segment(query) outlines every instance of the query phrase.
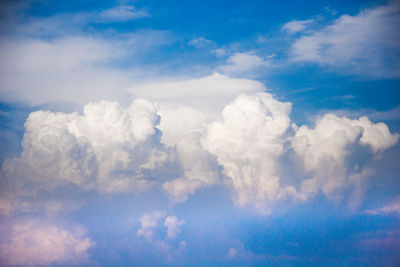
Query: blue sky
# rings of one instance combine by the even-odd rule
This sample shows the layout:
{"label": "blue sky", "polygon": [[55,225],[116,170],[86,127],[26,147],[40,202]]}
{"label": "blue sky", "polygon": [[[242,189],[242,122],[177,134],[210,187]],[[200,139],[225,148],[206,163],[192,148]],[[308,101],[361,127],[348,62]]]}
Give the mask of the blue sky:
{"label": "blue sky", "polygon": [[399,176],[400,92],[400,1],[157,1],[79,1],[19,0],[0,3],[0,214],[0,265],[11,266],[302,266],[398,266],[400,250],[400,183]]}

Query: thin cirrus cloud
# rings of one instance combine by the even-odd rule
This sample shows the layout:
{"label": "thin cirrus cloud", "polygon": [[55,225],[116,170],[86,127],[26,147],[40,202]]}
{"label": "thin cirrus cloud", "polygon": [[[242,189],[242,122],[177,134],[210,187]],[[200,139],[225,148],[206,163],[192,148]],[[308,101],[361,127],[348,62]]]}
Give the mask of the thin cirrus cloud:
{"label": "thin cirrus cloud", "polygon": [[[326,26],[316,29],[310,26],[311,21],[307,20],[303,21],[295,21],[285,24],[283,28],[290,33],[300,33],[301,35],[293,44],[291,48],[292,60],[296,62],[308,62],[315,63],[332,68],[340,72],[358,75],[366,75],[374,77],[398,77],[400,73],[399,59],[397,55],[400,49],[399,43],[400,37],[399,32],[397,29],[400,22],[399,1],[393,1],[386,5],[363,10],[355,15],[343,15],[332,21]],[[306,32],[302,32],[307,26],[308,30]]]}
{"label": "thin cirrus cloud", "polygon": [[148,11],[138,9],[134,6],[121,4],[113,8],[108,9],[103,11],[98,14],[100,21],[109,22],[127,21],[137,19],[148,17],[150,16],[150,14],[146,12]]}

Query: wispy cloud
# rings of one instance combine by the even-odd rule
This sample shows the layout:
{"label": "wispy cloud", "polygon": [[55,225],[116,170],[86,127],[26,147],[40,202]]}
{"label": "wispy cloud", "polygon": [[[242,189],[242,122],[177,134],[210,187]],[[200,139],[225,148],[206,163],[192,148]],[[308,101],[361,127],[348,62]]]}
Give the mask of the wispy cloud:
{"label": "wispy cloud", "polygon": [[290,34],[294,34],[297,33],[302,32],[309,27],[311,26],[309,25],[315,22],[315,21],[311,19],[307,19],[309,20],[294,20],[286,23],[282,28],[282,29],[286,31]]}
{"label": "wispy cloud", "polygon": [[151,16],[150,15],[147,11],[139,9],[132,5],[126,5],[122,4],[112,8],[100,12],[98,15],[100,21],[109,22],[113,22],[126,21],[147,17]]}
{"label": "wispy cloud", "polygon": [[[374,77],[398,77],[400,74],[400,69],[398,53],[400,50],[400,35],[397,27],[400,23],[400,15],[399,2],[391,2],[390,4],[364,10],[354,16],[344,15],[333,21],[327,26],[320,29],[316,29],[303,35],[295,41],[292,47],[292,52],[293,60],[299,62],[311,62],[331,67],[339,71],[352,74],[367,75]],[[290,22],[283,27],[290,32],[301,31],[308,23]]]}

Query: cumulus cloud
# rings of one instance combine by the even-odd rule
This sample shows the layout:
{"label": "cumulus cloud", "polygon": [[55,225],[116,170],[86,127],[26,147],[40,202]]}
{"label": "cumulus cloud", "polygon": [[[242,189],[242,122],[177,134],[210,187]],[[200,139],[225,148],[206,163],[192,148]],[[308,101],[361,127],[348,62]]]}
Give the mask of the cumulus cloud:
{"label": "cumulus cloud", "polygon": [[163,244],[168,247],[168,244],[154,236],[155,232],[157,229],[162,218],[166,218],[164,220],[163,226],[167,229],[167,233],[166,238],[171,239],[175,239],[181,231],[181,226],[186,222],[182,219],[180,219],[175,216],[167,216],[166,212],[162,211],[152,211],[154,212],[145,213],[141,216],[139,220],[140,224],[140,228],[136,231],[138,236],[142,236],[148,241],[155,241],[156,244]]}
{"label": "cumulus cloud", "polygon": [[164,225],[167,229],[167,237],[174,240],[181,231],[180,227],[186,222],[184,220],[180,220],[175,216],[169,216],[165,218]]}
{"label": "cumulus cloud", "polygon": [[150,241],[153,237],[154,230],[158,225],[159,220],[165,217],[165,212],[159,211],[153,211],[155,212],[147,213],[143,214],[140,219],[140,227],[137,231],[137,235],[139,236],[143,236],[146,240]]}
{"label": "cumulus cloud", "polygon": [[173,198],[176,201],[186,201],[188,194],[192,194],[199,188],[216,184],[219,182],[220,170],[219,172],[218,163],[214,156],[204,150],[200,143],[201,132],[193,132],[183,137],[176,147],[179,161],[183,167],[184,177],[183,177],[164,183],[163,187]]}
{"label": "cumulus cloud", "polygon": [[269,93],[257,93],[259,94],[247,95],[243,94],[239,96],[223,110],[224,122],[215,122],[209,126],[207,132],[201,141],[204,148],[217,157],[218,163],[222,165],[224,174],[231,179],[232,185],[236,193],[236,202],[241,205],[251,204],[261,211],[266,213],[270,211],[269,204],[294,190],[294,188],[281,188],[279,183],[278,170],[278,159],[284,152],[283,146],[284,136],[290,124],[289,114],[291,110],[291,104],[277,101]]}
{"label": "cumulus cloud", "polygon": [[393,1],[390,4],[364,10],[354,16],[344,15],[335,20],[329,25],[320,29],[315,30],[308,34],[301,36],[292,46],[293,59],[296,61],[306,61],[334,67],[347,72],[351,73],[384,77],[398,77],[400,73],[399,59],[397,55],[400,48],[400,35],[397,27],[400,23],[400,5],[398,1]]}
{"label": "cumulus cloud", "polygon": [[71,230],[62,228],[56,225],[36,220],[29,220],[24,222],[19,222],[12,225],[11,231],[7,233],[7,236],[3,236],[0,245],[0,251],[1,263],[8,266],[32,266],[56,264],[78,264],[87,261],[89,257],[88,251],[95,243],[84,235],[84,231],[78,228]]}
{"label": "cumulus cloud", "polygon": [[[40,111],[31,113],[26,122],[21,157],[6,160],[2,166],[1,179],[2,186],[0,202],[0,211],[6,215],[13,211],[46,210],[54,213],[61,209],[64,201],[69,209],[74,209],[78,204],[58,199],[46,203],[35,195],[40,189],[52,191],[64,186],[72,185],[82,190],[113,194],[142,192],[151,186],[157,185],[163,188],[174,202],[186,201],[189,195],[202,188],[218,185],[227,185],[232,189],[236,203],[241,206],[251,206],[262,213],[268,214],[278,202],[287,199],[294,200],[305,200],[320,191],[333,198],[337,193],[353,188],[358,200],[362,195],[366,177],[372,175],[374,171],[354,160],[346,161],[350,157],[359,157],[353,146],[368,148],[370,155],[379,154],[397,143],[400,135],[391,133],[385,123],[372,123],[366,116],[355,120],[328,114],[317,120],[315,128],[290,126],[291,103],[278,101],[269,93],[241,94],[223,109],[221,120],[212,120],[199,110],[178,106],[159,110],[156,104],[143,99],[136,99],[127,109],[115,102],[88,103],[84,108],[83,114]],[[283,181],[281,159],[289,151],[293,151],[298,155],[306,173]],[[164,145],[160,140],[165,133],[167,137]],[[235,79],[247,85],[247,80]]]}
{"label": "cumulus cloud", "polygon": [[142,176],[146,170],[154,170],[161,166],[169,159],[168,152],[159,142],[159,132],[155,127],[158,122],[157,107],[152,103],[142,99],[136,99],[128,108],[124,108],[115,102],[108,102],[90,103],[85,106],[82,116],[75,113],[56,113],[45,111],[38,111],[30,114],[25,124],[26,131],[22,143],[23,151],[20,158],[7,160],[3,165],[3,173],[8,180],[14,183],[14,187],[27,187],[35,186],[50,188],[71,183],[86,190],[94,190],[107,193],[139,192],[151,183],[152,175]]}
{"label": "cumulus cloud", "polygon": [[375,153],[382,151],[395,144],[399,138],[398,134],[391,134],[387,126],[383,123],[374,124],[366,117],[362,117],[357,120],[352,120],[345,117],[338,117],[333,114],[327,114],[317,120],[314,130],[304,125],[297,129],[295,134],[291,141],[292,146],[294,150],[300,157],[307,171],[315,173],[315,177],[302,182],[301,190],[305,193],[314,193],[321,190],[327,195],[331,195],[338,189],[369,174],[369,172],[360,170],[355,173],[350,173],[346,170],[345,161],[352,151],[350,146],[356,144],[368,146]]}
{"label": "cumulus cloud", "polygon": [[234,99],[239,93],[251,93],[262,92],[266,90],[265,86],[260,82],[248,79],[241,79],[233,78],[217,73],[212,74],[212,75],[196,79],[171,82],[163,82],[135,85],[129,90],[133,95],[154,101],[160,104],[160,108],[159,113],[162,118],[158,127],[163,133],[162,142],[170,146],[176,145],[183,136],[189,132],[194,131],[200,131],[206,123],[221,119],[221,113],[224,107]]}

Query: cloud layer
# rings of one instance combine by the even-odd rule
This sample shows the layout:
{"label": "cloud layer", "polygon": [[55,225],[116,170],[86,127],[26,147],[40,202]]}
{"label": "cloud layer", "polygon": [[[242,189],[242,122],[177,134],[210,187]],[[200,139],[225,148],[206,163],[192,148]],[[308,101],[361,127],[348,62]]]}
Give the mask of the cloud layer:
{"label": "cloud layer", "polygon": [[[129,107],[124,108],[115,102],[88,103],[81,116],[76,113],[55,113],[47,111],[32,112],[25,123],[26,131],[22,143],[23,151],[20,158],[6,160],[2,169],[3,183],[8,186],[11,200],[3,197],[2,206],[5,213],[10,212],[22,197],[31,196],[38,189],[52,190],[71,184],[83,190],[110,194],[143,192],[150,187],[162,187],[175,202],[186,201],[189,195],[194,194],[198,189],[218,185],[225,185],[232,189],[235,202],[240,206],[249,206],[262,213],[270,213],[277,202],[287,199],[294,201],[305,200],[321,191],[329,197],[354,187],[361,196],[366,177],[372,173],[368,166],[349,159],[358,157],[357,147],[369,149],[362,154],[371,158],[397,143],[399,136],[391,133],[384,123],[372,123],[366,116],[355,120],[328,114],[317,120],[314,130],[305,125],[298,127],[290,124],[291,103],[278,101],[269,93],[240,94],[223,109],[221,121],[208,122],[198,119],[197,113],[185,113],[185,120],[193,122],[193,127],[181,127],[176,142],[162,143],[163,127],[157,125],[163,121],[163,112],[159,112],[156,104],[143,99],[136,99]],[[296,171],[304,173],[296,177],[283,177],[282,157],[293,152],[297,154],[305,169]],[[179,116],[185,112],[176,115],[179,124]]]}

